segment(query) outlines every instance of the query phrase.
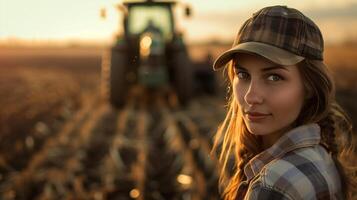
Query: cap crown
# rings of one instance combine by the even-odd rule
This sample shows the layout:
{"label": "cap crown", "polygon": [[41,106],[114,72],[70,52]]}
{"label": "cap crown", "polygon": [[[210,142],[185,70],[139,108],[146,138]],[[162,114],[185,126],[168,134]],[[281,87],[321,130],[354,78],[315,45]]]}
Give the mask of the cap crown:
{"label": "cap crown", "polygon": [[321,32],[315,23],[299,11],[295,9],[284,6],[273,6],[269,7],[266,7],[254,13],[252,17],[247,20],[241,27],[235,40],[233,46],[241,43],[254,41],[255,42],[260,42],[272,45],[283,49],[295,54],[309,59],[318,60],[323,60],[324,41]]}

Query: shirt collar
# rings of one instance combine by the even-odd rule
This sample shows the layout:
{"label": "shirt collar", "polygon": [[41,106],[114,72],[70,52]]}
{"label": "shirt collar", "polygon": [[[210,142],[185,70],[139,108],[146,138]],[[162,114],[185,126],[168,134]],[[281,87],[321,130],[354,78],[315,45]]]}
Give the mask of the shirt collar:
{"label": "shirt collar", "polygon": [[260,153],[251,159],[244,169],[244,172],[246,176],[248,181],[258,174],[264,166],[273,160],[281,157],[288,152],[294,150],[298,148],[316,145],[320,143],[320,128],[318,124],[314,123],[297,127],[289,131],[285,134],[280,137],[272,146]]}

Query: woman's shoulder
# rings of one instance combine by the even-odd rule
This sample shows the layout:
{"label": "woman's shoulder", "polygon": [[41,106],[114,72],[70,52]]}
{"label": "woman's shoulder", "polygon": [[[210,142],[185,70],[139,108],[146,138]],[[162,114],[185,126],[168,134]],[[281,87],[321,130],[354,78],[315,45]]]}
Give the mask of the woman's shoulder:
{"label": "woman's shoulder", "polygon": [[319,199],[328,199],[335,195],[340,193],[340,179],[334,163],[330,156],[322,146],[318,145],[312,147],[300,148],[290,152],[281,157],[270,162],[263,168],[259,174],[259,176],[254,179],[251,186],[253,190],[270,190],[284,194],[286,199],[315,199],[316,197]]}

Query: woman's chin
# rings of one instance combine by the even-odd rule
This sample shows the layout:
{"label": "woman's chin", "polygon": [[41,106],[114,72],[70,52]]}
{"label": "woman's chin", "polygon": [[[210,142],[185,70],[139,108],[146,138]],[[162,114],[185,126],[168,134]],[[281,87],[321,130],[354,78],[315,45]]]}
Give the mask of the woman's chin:
{"label": "woman's chin", "polygon": [[271,130],[270,129],[269,125],[262,123],[249,122],[245,122],[247,128],[250,133],[254,135],[263,135],[268,134],[267,131],[267,130]]}

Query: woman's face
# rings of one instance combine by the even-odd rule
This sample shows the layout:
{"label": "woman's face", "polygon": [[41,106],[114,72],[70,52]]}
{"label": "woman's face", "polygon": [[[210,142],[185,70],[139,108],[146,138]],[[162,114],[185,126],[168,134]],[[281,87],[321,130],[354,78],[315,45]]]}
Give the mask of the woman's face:
{"label": "woman's face", "polygon": [[269,146],[277,139],[286,131],[290,129],[293,122],[297,119],[303,104],[305,93],[301,77],[297,66],[284,66],[278,65],[262,57],[248,54],[238,54],[233,62],[234,70],[235,74],[233,82],[233,89],[236,102],[239,106],[240,112],[242,113],[243,119],[249,131],[255,135],[261,135],[265,141]]}

